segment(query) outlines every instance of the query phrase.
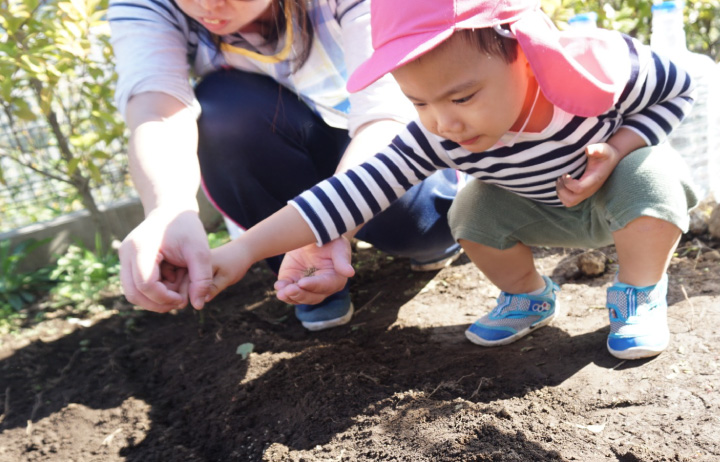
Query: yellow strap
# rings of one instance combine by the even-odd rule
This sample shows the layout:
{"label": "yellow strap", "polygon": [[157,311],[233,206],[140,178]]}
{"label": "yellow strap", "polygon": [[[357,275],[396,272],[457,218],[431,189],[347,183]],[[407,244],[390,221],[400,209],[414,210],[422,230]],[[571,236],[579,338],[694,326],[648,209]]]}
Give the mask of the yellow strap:
{"label": "yellow strap", "polygon": [[280,62],[286,59],[289,55],[291,51],[293,43],[292,5],[293,0],[285,0],[285,12],[286,32],[285,43],[282,49],[274,55],[264,55],[247,49],[234,46],[228,43],[223,42],[221,45],[221,50],[239,54],[264,63],[271,64]]}

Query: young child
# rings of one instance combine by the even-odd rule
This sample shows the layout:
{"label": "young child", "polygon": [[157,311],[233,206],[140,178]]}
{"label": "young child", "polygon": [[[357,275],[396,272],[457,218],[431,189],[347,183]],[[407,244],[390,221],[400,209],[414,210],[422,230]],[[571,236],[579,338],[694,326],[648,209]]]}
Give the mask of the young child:
{"label": "young child", "polygon": [[472,342],[486,346],[508,344],[551,321],[556,314],[557,284],[536,271],[530,246],[599,247],[615,243],[620,269],[606,295],[611,327],[606,348],[619,359],[633,359],[658,355],[668,346],[666,269],[681,235],[688,225],[688,211],[697,201],[680,157],[661,142],[692,108],[692,81],[684,71],[632,38],[608,30],[559,32],[534,1],[495,2],[480,0],[401,0],[373,0],[371,14],[374,54],[349,78],[348,89],[358,91],[390,71],[418,112],[419,122],[410,123],[387,148],[365,163],[316,185],[240,238],[213,251],[215,293],[240,280],[255,261],[313,242],[327,243],[379,213],[411,187],[438,169],[455,168],[474,177],[456,198],[448,216],[453,235],[481,271],[501,290],[497,307],[471,325],[465,333]]}

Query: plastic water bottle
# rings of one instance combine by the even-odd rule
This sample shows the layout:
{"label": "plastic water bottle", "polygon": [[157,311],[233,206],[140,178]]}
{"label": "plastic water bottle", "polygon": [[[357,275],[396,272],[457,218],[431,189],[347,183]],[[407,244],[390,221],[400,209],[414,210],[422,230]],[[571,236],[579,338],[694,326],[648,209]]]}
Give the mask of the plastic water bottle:
{"label": "plastic water bottle", "polygon": [[568,20],[568,24],[571,28],[576,29],[590,28],[591,29],[597,28],[597,23],[598,17],[597,13],[593,12],[587,12],[583,13],[579,13],[572,17]]}
{"label": "plastic water bottle", "polygon": [[683,2],[667,1],[652,6],[652,20],[651,47],[657,53],[671,59],[690,74],[696,83],[695,103],[691,112],[677,128],[670,134],[668,141],[678,151],[688,164],[701,199],[705,199],[711,193],[720,199],[720,130],[718,126],[720,106],[720,76],[718,68],[712,59],[705,55],[690,52],[687,48],[683,20]]}

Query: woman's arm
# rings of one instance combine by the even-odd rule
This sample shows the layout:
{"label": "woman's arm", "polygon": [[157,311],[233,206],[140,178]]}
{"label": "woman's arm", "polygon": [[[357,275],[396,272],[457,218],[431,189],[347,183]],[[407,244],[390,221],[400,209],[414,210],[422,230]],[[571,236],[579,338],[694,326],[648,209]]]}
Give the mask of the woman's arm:
{"label": "woman's arm", "polygon": [[150,310],[163,312],[185,306],[189,300],[196,306],[205,299],[211,280],[210,253],[206,235],[198,214],[197,194],[200,176],[197,158],[197,127],[194,113],[185,105],[173,97],[162,93],[142,93],[129,100],[126,117],[131,132],[129,151],[130,172],[144,207],[145,219],[124,240],[119,250],[121,262],[121,280],[124,292],[130,302]]}
{"label": "woman's arm", "polygon": [[158,208],[198,211],[196,196],[200,181],[200,175],[197,154],[198,135],[197,124],[193,111],[173,97],[162,93],[151,92],[137,95],[130,100],[127,107],[127,124],[130,130],[129,159],[131,176],[142,201],[146,215]]}

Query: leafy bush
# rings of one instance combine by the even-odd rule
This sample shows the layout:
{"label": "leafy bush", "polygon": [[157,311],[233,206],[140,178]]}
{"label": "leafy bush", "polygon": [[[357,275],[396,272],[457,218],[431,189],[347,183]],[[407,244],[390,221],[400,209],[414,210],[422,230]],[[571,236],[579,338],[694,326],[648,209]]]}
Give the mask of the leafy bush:
{"label": "leafy bush", "polygon": [[36,271],[26,272],[20,271],[20,267],[24,260],[37,248],[47,242],[47,240],[40,241],[32,240],[25,241],[13,247],[9,240],[0,241],[0,332],[6,332],[12,330],[12,324],[21,317],[20,311],[27,306],[37,301],[40,295],[46,293],[51,288],[52,284],[49,278],[49,269],[41,269]]}
{"label": "leafy bush", "polygon": [[230,241],[230,237],[228,231],[223,229],[216,232],[212,232],[208,233],[208,240],[210,248],[215,248],[226,243]]}
{"label": "leafy bush", "polygon": [[37,248],[47,242],[47,240],[40,241],[32,240],[25,241],[12,247],[10,240],[0,241],[0,310],[4,313],[17,312],[27,305],[35,301],[39,292],[47,291],[51,286],[48,276],[49,270],[45,269],[29,272],[21,272],[19,268],[23,261]]}
{"label": "leafy bush", "polygon": [[96,234],[95,251],[88,249],[80,243],[71,245],[63,256],[58,259],[56,267],[49,276],[57,283],[51,290],[52,306],[72,305],[81,310],[86,310],[100,307],[100,301],[107,296],[117,295],[120,289],[119,276],[120,265],[119,258],[114,249],[103,250],[100,234]]}
{"label": "leafy bush", "polygon": [[[107,0],[14,0],[1,3],[0,12],[0,124],[5,132],[0,138],[0,157],[27,172],[41,175],[52,181],[68,185],[76,194],[68,201],[80,203],[90,214],[98,231],[108,240],[110,235],[92,192],[108,177],[108,170],[113,167],[113,158],[123,155],[125,148],[125,126],[113,103],[115,75],[106,17]],[[0,163],[0,183],[6,183]]]}

